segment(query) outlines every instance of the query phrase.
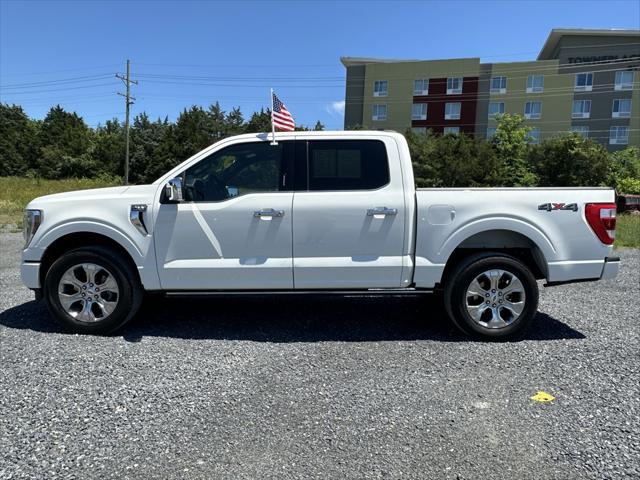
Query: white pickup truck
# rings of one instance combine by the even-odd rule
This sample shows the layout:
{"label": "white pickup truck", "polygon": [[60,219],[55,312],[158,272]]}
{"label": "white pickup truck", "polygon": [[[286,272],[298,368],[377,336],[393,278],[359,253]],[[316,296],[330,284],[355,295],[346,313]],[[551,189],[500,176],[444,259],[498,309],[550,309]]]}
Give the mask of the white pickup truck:
{"label": "white pickup truck", "polygon": [[442,292],[446,310],[457,326],[466,333],[485,338],[504,338],[519,334],[534,319],[538,302],[538,280],[545,279],[547,285],[611,278],[617,274],[620,259],[612,256],[615,226],[614,190],[603,188],[488,188],[415,189],[409,148],[403,135],[391,132],[357,131],[349,132],[296,132],[275,134],[250,134],[227,138],[193,156],[150,185],[116,187],[50,195],[33,200],[26,208],[21,274],[24,284],[45,299],[52,314],[70,331],[102,334],[114,331],[135,315],[146,292],[162,292],[168,295],[208,295],[232,292],[272,294],[276,292],[353,292],[398,293]]}

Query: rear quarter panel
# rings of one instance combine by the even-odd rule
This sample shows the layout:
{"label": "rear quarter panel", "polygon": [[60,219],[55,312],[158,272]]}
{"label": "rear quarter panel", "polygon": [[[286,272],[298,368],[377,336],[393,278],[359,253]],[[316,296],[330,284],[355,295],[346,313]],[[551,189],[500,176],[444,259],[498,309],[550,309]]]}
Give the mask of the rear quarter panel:
{"label": "rear quarter panel", "polygon": [[[600,277],[604,264],[604,259],[611,254],[612,246],[602,244],[593,232],[585,217],[585,205],[589,203],[614,202],[615,195],[612,189],[560,188],[495,188],[491,189],[417,189],[416,249],[414,281],[417,287],[431,288],[440,280],[447,261],[454,250],[466,240],[478,233],[503,230],[516,232],[526,237],[536,245],[545,262],[547,281],[566,281]],[[538,210],[539,205],[547,203],[576,203],[579,210]]]}

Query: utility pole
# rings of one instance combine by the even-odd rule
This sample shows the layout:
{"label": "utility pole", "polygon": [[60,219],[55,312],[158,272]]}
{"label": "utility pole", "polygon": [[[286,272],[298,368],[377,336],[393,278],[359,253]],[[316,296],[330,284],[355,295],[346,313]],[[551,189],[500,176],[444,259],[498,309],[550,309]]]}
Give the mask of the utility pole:
{"label": "utility pole", "polygon": [[117,92],[118,95],[125,97],[126,107],[125,130],[126,140],[124,181],[125,185],[128,184],[129,176],[129,145],[130,141],[129,128],[130,124],[129,120],[130,112],[130,106],[135,102],[135,97],[132,97],[130,93],[130,86],[133,82],[137,86],[138,82],[130,79],[130,60],[127,58],[126,67],[126,77],[118,74],[114,75],[126,84],[126,92],[125,94]]}

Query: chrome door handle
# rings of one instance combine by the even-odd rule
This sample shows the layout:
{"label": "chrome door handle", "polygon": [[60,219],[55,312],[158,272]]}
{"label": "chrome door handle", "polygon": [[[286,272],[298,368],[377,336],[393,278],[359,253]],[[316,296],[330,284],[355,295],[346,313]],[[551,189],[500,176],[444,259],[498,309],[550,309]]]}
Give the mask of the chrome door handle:
{"label": "chrome door handle", "polygon": [[379,207],[374,207],[376,208],[371,208],[367,210],[367,216],[384,215],[396,215],[397,213],[397,209],[395,208]]}
{"label": "chrome door handle", "polygon": [[263,209],[256,211],[254,211],[253,216],[256,217],[283,217],[285,212],[283,211],[285,210],[277,210],[270,208],[268,209]]}

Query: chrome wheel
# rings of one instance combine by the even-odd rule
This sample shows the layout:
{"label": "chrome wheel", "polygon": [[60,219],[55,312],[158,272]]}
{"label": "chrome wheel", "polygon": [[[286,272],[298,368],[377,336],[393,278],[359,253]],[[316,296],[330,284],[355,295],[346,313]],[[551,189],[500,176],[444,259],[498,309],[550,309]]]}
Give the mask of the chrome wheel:
{"label": "chrome wheel", "polygon": [[496,329],[503,328],[511,324],[519,318],[525,307],[526,296],[523,284],[518,277],[509,271],[498,269],[484,271],[471,282],[466,291],[465,300],[467,312],[476,323],[486,328]]}
{"label": "chrome wheel", "polygon": [[119,297],[119,291],[117,283],[111,272],[99,265],[92,263],[82,263],[69,268],[61,277],[58,287],[58,298],[63,309],[73,318],[82,322],[91,323],[103,320],[113,313],[118,303]]}

